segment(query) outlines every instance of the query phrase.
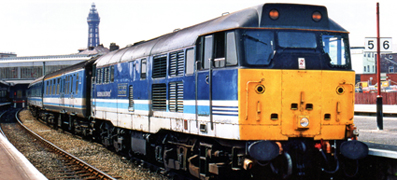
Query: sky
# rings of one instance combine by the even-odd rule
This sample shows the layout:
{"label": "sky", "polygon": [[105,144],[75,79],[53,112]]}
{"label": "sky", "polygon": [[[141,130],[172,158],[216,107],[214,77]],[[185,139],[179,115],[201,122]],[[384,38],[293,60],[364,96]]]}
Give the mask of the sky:
{"label": "sky", "polygon": [[[100,19],[99,29],[100,43],[107,47],[114,42],[122,48],[135,42],[146,40],[171,32],[175,29],[187,27],[222,15],[225,12],[233,12],[268,2],[275,3],[293,3],[322,5],[328,8],[328,16],[350,32],[350,46],[364,46],[364,37],[376,37],[376,2],[380,2],[380,37],[392,37],[397,45],[397,5],[397,1],[393,0],[327,0],[302,0],[298,1],[288,0],[281,1],[245,0],[111,0],[12,0],[0,0],[0,52],[12,52],[20,56],[60,55],[77,53],[78,49],[86,48],[88,39],[88,28],[87,19],[91,4],[95,3]],[[397,49],[396,44],[392,49]]]}

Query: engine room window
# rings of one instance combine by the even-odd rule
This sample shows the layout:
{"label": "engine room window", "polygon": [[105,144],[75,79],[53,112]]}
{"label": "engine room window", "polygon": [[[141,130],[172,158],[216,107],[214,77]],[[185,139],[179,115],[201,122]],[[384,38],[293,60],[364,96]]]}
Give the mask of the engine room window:
{"label": "engine room window", "polygon": [[194,60],[194,50],[192,49],[188,49],[186,52],[186,74],[193,74],[194,72],[195,63]]}
{"label": "engine room window", "polygon": [[[324,35],[322,36],[323,48],[324,52],[327,53],[330,59],[330,64],[333,65],[346,65],[347,62],[346,61],[347,57],[346,56],[347,54],[345,50],[345,39],[338,35]],[[369,67],[368,66],[367,70],[370,71]]]}
{"label": "engine room window", "polygon": [[146,59],[142,59],[141,62],[141,78],[144,79],[146,78],[147,67],[146,64],[146,62],[147,64]]}
{"label": "engine room window", "polygon": [[242,32],[242,38],[244,45],[245,61],[250,65],[268,65],[270,62],[272,58],[274,51],[274,44],[273,46],[274,38],[274,33],[269,31],[257,30],[246,30]]}

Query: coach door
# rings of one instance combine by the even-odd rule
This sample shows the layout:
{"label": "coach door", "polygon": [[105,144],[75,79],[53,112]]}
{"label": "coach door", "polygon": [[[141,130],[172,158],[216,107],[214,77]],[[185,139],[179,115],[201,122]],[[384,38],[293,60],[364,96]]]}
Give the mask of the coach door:
{"label": "coach door", "polygon": [[[212,90],[211,92],[212,86],[212,72],[211,65],[213,50],[213,44],[214,40],[213,35],[208,35],[200,38],[197,44],[197,55],[198,59],[196,65],[196,105],[197,121],[204,120],[210,120],[211,131],[213,129],[212,118]],[[207,131],[207,129],[202,129],[206,127],[200,123],[200,131]],[[202,118],[203,116],[208,118]]]}

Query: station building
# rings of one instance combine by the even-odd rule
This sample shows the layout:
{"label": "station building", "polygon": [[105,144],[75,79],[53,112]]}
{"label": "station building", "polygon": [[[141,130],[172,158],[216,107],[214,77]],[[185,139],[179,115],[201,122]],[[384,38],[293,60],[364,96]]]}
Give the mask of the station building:
{"label": "station building", "polygon": [[[10,86],[9,98],[12,99],[18,103],[23,104],[26,99],[26,90],[29,84],[34,80],[40,77],[55,71],[80,62],[89,60],[98,56],[103,55],[109,52],[109,49],[100,44],[99,39],[99,27],[100,19],[94,3],[93,2],[87,18],[88,28],[88,45],[86,49],[79,49],[77,53],[62,55],[52,55],[32,56],[18,57],[16,53],[8,52],[0,52],[0,82]],[[117,50],[118,48],[117,44],[112,43],[109,48],[112,50]],[[19,108],[22,105],[18,105]]]}
{"label": "station building", "polygon": [[[377,83],[377,54],[373,52],[365,52],[364,47],[351,47],[351,51],[352,67],[356,74],[356,83],[362,81],[368,82],[371,86]],[[397,85],[397,53],[386,53],[380,55],[381,73],[381,81],[390,81],[390,85]]]}

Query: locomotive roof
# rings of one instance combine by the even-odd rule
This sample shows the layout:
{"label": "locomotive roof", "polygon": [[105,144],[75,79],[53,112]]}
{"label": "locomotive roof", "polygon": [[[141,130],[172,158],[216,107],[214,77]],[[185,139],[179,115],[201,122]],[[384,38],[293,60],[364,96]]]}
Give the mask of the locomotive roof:
{"label": "locomotive roof", "polygon": [[[135,60],[141,58],[191,46],[193,46],[200,35],[208,34],[214,32],[230,29],[241,28],[282,28],[305,29],[330,30],[331,31],[348,32],[332,20],[328,18],[327,9],[323,6],[304,5],[294,4],[262,4],[257,6],[248,8],[212,19],[202,23],[198,24],[167,34],[158,37],[147,41],[143,41],[116,51],[107,54],[99,58],[95,63],[99,67],[105,66],[121,62]],[[267,13],[276,8],[280,14],[280,21],[271,20]],[[311,21],[312,13],[316,11],[320,12],[323,17],[321,21],[317,22]],[[302,21],[302,18],[310,18],[310,20]]]}

